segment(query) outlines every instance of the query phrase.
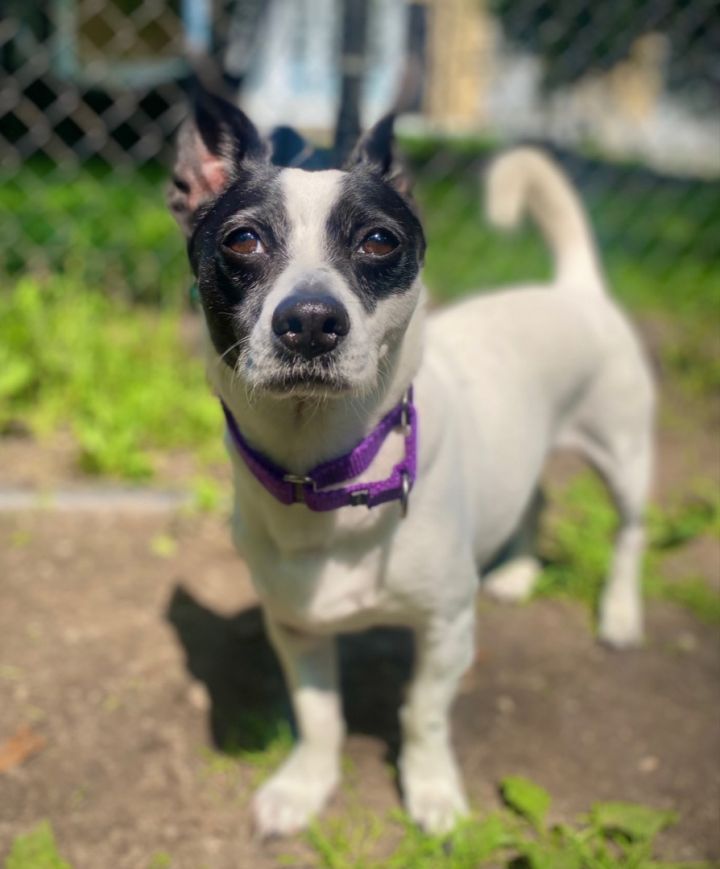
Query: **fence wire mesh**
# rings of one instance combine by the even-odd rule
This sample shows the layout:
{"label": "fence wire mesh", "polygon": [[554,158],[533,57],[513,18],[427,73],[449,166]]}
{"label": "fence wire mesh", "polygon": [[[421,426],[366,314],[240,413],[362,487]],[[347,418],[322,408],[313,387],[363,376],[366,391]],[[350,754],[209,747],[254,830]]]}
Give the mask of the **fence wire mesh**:
{"label": "fence wire mesh", "polygon": [[61,277],[144,301],[177,299],[186,279],[181,246],[165,207],[163,189],[172,151],[172,136],[185,113],[189,53],[205,52],[217,59],[241,103],[262,127],[288,122],[327,142],[332,136],[339,96],[353,75],[361,85],[363,117],[371,121],[392,103],[410,55],[420,73],[400,129],[429,231],[428,282],[444,297],[472,287],[543,275],[550,267],[542,248],[528,237],[503,246],[482,227],[477,179],[485,161],[500,147],[529,139],[553,148],[585,196],[614,282],[628,282],[648,302],[657,281],[676,282],[679,299],[691,302],[698,283],[718,280],[720,141],[720,20],[713,0],[614,0],[555,4],[546,0],[372,0],[51,0],[9,0],[0,29],[0,160],[2,224],[0,267],[7,282],[28,273]]}

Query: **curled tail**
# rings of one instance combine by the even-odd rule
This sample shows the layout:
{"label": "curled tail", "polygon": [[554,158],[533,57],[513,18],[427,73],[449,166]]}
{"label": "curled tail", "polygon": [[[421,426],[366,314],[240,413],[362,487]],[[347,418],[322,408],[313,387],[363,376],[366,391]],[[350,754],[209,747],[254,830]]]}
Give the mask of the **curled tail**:
{"label": "curled tail", "polygon": [[491,164],[486,181],[486,211],[491,222],[498,227],[508,229],[517,226],[527,211],[532,216],[552,250],[555,262],[556,283],[560,286],[596,293],[603,292],[603,281],[590,228],[582,205],[573,187],[557,165],[542,152],[533,148],[523,147],[504,153]]}

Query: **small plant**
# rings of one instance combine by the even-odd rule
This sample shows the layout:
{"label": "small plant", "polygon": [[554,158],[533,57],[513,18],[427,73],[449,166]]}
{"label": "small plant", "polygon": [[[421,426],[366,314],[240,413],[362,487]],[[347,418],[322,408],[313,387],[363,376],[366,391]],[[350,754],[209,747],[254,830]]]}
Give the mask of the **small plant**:
{"label": "small plant", "polygon": [[597,603],[610,562],[612,538],[616,525],[616,517],[603,486],[591,473],[578,475],[565,489],[551,493],[550,504],[540,541],[540,553],[546,565],[535,593],[541,596],[558,596],[581,600],[593,608]]}
{"label": "small plant", "polygon": [[[535,593],[541,596],[560,596],[580,600],[595,609],[610,562],[612,541],[616,526],[615,513],[604,487],[594,475],[586,473],[577,476],[567,487],[552,494],[551,509],[540,540],[540,551],[546,565]],[[720,500],[714,492],[698,495],[665,509],[653,506],[648,515],[649,545],[644,572],[644,589],[649,596],[681,604],[706,621],[720,622],[720,597],[703,578],[691,577],[671,582],[662,574],[662,560],[666,553],[703,534],[717,535],[720,524]]]}
{"label": "small plant", "polygon": [[58,852],[52,828],[47,821],[43,821],[28,833],[16,837],[12,844],[10,852],[4,864],[4,869],[72,869],[71,864],[64,860]]}
{"label": "small plant", "polygon": [[166,851],[158,851],[151,856],[150,861],[148,865],[148,869],[169,869],[172,865],[172,857]]}
{"label": "small plant", "polygon": [[711,490],[694,495],[683,502],[664,510],[655,509],[651,511],[649,518],[652,546],[658,550],[668,550],[683,544],[706,532],[720,539],[720,493]]}
{"label": "small plant", "polygon": [[192,508],[200,512],[207,513],[217,512],[226,498],[227,493],[216,480],[208,476],[197,476],[192,481]]}
{"label": "small plant", "polygon": [[248,715],[240,718],[225,737],[220,751],[207,749],[204,754],[207,772],[224,774],[237,769],[238,760],[243,762],[254,768],[256,785],[273,772],[290,752],[294,743],[294,736],[289,722],[285,718]]}
{"label": "small plant", "polygon": [[[548,819],[552,798],[540,785],[514,775],[503,780],[499,787],[507,808],[461,822],[449,836],[433,836],[422,833],[403,815],[397,812],[384,818],[365,811],[351,811],[346,818],[316,824],[306,836],[323,869],[478,869],[488,866],[512,869],[679,869],[683,866],[700,868],[709,864],[680,864],[653,859],[654,843],[657,834],[677,820],[672,812],[660,811],[640,805],[619,802],[595,804],[589,813],[574,824],[549,824]],[[380,855],[394,839],[390,855]],[[399,829],[401,840],[395,839]]]}
{"label": "small plant", "polygon": [[202,363],[192,358],[179,340],[177,313],[135,308],[88,290],[65,278],[57,277],[42,282],[25,277],[0,298],[0,431],[18,419],[39,436],[63,428],[71,430],[79,446],[80,462],[85,472],[137,479],[147,478],[153,474],[152,450],[184,447],[209,456],[223,456],[221,413],[206,384]]}

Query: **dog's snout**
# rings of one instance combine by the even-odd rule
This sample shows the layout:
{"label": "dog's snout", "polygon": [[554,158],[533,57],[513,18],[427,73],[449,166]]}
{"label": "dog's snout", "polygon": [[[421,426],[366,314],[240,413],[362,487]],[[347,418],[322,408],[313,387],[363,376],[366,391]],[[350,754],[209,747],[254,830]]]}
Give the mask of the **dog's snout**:
{"label": "dog's snout", "polygon": [[273,332],[284,348],[307,359],[311,359],[334,349],[343,337],[348,334],[350,327],[349,315],[343,304],[329,295],[292,295],[283,300],[275,310],[272,319]]}

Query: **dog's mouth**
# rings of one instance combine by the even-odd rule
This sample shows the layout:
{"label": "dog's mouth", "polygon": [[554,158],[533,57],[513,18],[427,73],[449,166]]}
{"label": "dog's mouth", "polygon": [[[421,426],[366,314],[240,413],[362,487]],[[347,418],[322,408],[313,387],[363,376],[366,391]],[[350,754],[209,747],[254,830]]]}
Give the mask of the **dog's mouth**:
{"label": "dog's mouth", "polygon": [[337,366],[329,359],[318,359],[309,361],[300,360],[284,361],[278,370],[263,378],[262,389],[277,396],[331,397],[347,393],[351,388],[349,381],[337,371]]}

